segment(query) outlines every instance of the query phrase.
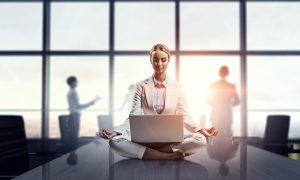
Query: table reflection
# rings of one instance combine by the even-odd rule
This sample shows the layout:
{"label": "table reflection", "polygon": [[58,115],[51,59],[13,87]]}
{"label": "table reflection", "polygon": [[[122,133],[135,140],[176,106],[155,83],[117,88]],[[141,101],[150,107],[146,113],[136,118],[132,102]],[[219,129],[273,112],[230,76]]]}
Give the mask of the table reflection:
{"label": "table reflection", "polygon": [[227,161],[233,158],[236,158],[237,154],[238,146],[239,148],[239,143],[232,140],[232,138],[219,136],[220,137],[212,138],[208,144],[207,149],[209,156],[212,159],[219,161],[219,164],[218,169],[221,176],[227,176],[229,173],[230,169],[227,163]]}
{"label": "table reflection", "polygon": [[186,160],[180,161],[168,161],[164,160],[160,161],[143,161],[135,159],[125,159],[115,163],[110,166],[110,171],[113,171],[113,178],[109,178],[114,180],[123,179],[180,179],[184,180],[187,179],[208,179],[208,171],[203,165]]}
{"label": "table reflection", "polygon": [[24,180],[41,179],[49,180],[54,179],[80,180],[84,179],[93,180],[117,180],[121,179],[140,180],[146,179],[153,180],[161,179],[174,180],[192,180],[197,179],[223,180],[282,179],[287,179],[298,180],[300,176],[299,168],[300,162],[292,160],[282,156],[249,146],[242,142],[238,143],[229,138],[218,136],[220,137],[211,139],[207,147],[199,148],[199,152],[187,157],[182,161],[171,161],[159,160],[147,161],[135,159],[127,159],[111,152],[107,141],[101,140],[97,140],[82,147],[73,152],[62,156],[15,178]]}

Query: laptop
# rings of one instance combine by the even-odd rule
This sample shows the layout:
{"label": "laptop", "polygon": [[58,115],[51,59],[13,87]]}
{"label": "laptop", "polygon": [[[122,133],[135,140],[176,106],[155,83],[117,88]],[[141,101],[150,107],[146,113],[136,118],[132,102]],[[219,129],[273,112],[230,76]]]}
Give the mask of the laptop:
{"label": "laptop", "polygon": [[131,141],[142,144],[157,143],[161,144],[168,143],[166,144],[172,143],[183,142],[183,115],[131,115],[129,116],[131,135]]}

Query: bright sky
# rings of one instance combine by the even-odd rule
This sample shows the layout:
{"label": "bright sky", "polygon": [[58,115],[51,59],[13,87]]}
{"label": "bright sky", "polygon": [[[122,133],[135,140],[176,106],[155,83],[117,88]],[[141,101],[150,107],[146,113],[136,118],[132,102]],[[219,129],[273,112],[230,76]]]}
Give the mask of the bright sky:
{"label": "bright sky", "polygon": [[[180,45],[181,50],[239,50],[239,4],[234,2],[203,3],[182,2],[180,9],[181,32]],[[109,24],[108,3],[80,3],[51,3],[51,50],[108,50]],[[171,49],[175,49],[175,16],[174,3],[127,3],[117,2],[115,8],[115,50],[149,50],[154,43],[161,42],[167,44]],[[248,109],[298,109],[300,85],[299,74],[300,62],[295,61],[299,58],[287,56],[280,57],[260,56],[248,57]],[[65,83],[66,76],[75,75],[79,78],[78,91],[82,102],[86,102],[98,95],[104,98],[92,109],[101,111],[90,113],[107,114],[108,110],[109,85],[108,78],[108,57],[103,56],[87,57],[58,57],[51,57],[50,96],[50,103],[51,109],[67,109],[66,94],[68,89]],[[257,3],[253,2],[247,4],[247,15],[248,49],[253,50],[300,50],[300,44],[300,31],[300,23],[297,18],[300,14],[300,3],[293,2],[285,3]],[[1,56],[0,61],[0,80],[1,84],[0,109],[41,109],[41,57]],[[180,79],[185,85],[191,114],[198,123],[201,115],[209,116],[209,109],[204,102],[204,98],[207,93],[207,88],[210,83],[218,79],[217,71],[220,66],[225,64],[229,66],[231,73],[228,79],[240,87],[240,66],[239,57],[233,56],[182,56],[180,64]],[[42,3],[0,3],[0,50],[40,50],[42,46]],[[129,85],[151,76],[152,72],[148,56],[115,56],[115,109],[119,108],[122,104]],[[273,112],[260,113],[256,112],[249,112],[249,135],[263,135],[265,115]],[[283,112],[287,114],[292,114],[291,137],[300,137],[300,133],[296,130],[300,125],[300,114],[296,112]],[[115,124],[120,124],[128,114],[126,108],[116,113]],[[175,60],[173,56],[168,72],[170,76],[175,77]],[[238,107],[234,122],[235,132],[239,135],[239,118]],[[28,115],[28,119],[40,119],[40,113],[33,115]],[[56,123],[56,116],[52,115],[50,122]]]}

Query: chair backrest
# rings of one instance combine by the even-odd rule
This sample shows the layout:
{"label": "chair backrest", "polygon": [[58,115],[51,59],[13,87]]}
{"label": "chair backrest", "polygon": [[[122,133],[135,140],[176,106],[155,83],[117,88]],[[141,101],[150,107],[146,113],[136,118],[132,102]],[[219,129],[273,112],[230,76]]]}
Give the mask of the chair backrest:
{"label": "chair backrest", "polygon": [[278,144],[287,145],[288,140],[288,136],[290,120],[290,116],[286,115],[269,115],[267,118],[267,120],[264,138],[264,146],[267,146],[273,144]]}
{"label": "chair backrest", "polygon": [[0,115],[0,174],[6,173],[7,174],[19,174],[29,170],[29,162],[27,142],[26,137],[24,125],[24,121],[22,116],[8,115]]}
{"label": "chair backrest", "polygon": [[61,137],[61,140],[64,145],[67,144],[69,133],[68,123],[69,119],[69,115],[62,115],[58,116],[59,121],[59,125]]}

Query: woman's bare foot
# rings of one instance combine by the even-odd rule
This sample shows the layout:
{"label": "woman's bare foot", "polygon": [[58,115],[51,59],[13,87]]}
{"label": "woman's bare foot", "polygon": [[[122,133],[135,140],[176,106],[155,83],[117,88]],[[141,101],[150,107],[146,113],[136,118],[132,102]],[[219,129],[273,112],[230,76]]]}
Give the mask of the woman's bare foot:
{"label": "woman's bare foot", "polygon": [[166,146],[161,147],[157,149],[155,148],[157,150],[161,152],[170,153],[174,152],[173,151],[173,150],[170,145],[166,145]]}
{"label": "woman's bare foot", "polygon": [[184,160],[185,154],[182,150],[178,150],[178,151],[172,153],[168,153],[168,154],[172,154],[172,156],[171,160]]}
{"label": "woman's bare foot", "polygon": [[181,150],[177,150],[179,151],[169,153],[161,152],[160,151],[149,148],[146,148],[145,152],[142,159],[149,160],[183,160],[185,156],[184,152]]}

